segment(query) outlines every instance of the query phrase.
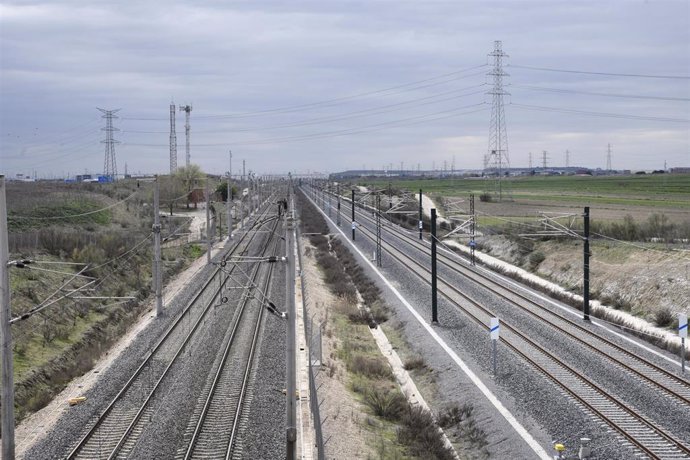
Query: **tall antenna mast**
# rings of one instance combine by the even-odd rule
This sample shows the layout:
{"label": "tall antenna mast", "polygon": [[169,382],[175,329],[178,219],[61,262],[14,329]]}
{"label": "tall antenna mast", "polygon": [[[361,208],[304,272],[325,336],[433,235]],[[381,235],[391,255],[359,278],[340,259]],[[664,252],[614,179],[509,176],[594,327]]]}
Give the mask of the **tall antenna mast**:
{"label": "tall antenna mast", "polygon": [[488,153],[485,158],[485,162],[497,175],[497,183],[496,183],[499,201],[502,201],[503,189],[502,178],[504,169],[509,169],[510,165],[508,153],[508,146],[503,97],[510,94],[503,89],[503,77],[508,75],[503,69],[503,59],[509,56],[502,51],[502,41],[494,41],[494,51],[488,55],[494,58],[493,68],[487,75],[493,76],[493,87],[487,94],[492,94],[492,106],[489,139]]}
{"label": "tall antenna mast", "polygon": [[115,115],[120,109],[112,110],[108,110],[96,108],[103,113],[102,118],[106,118],[106,127],[100,129],[106,133],[106,139],[100,142],[105,144],[104,172],[104,176],[110,177],[114,182],[117,177],[117,169],[114,145],[120,142],[113,138],[113,131],[119,131],[119,129],[113,127],[113,119],[120,118]]}
{"label": "tall antenna mast", "polygon": [[192,109],[192,105],[186,105],[181,107],[180,105],[179,110],[185,112],[185,125],[186,147],[186,166],[189,167],[190,163],[190,116]]}
{"label": "tall antenna mast", "polygon": [[170,175],[174,174],[177,169],[177,149],[176,126],[176,119],[175,106],[174,102],[171,102],[170,107],[170,169]]}

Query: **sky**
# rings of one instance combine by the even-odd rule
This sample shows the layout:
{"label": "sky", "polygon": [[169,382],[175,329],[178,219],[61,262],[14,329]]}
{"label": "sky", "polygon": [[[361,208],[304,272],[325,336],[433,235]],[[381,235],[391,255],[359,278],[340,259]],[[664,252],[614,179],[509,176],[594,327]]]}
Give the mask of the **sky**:
{"label": "sky", "polygon": [[190,161],[211,174],[225,174],[231,165],[236,175],[246,161],[246,169],[261,174],[335,172],[350,169],[480,169],[488,150],[492,107],[494,41],[501,41],[504,53],[503,100],[510,166],[534,166],[565,167],[567,154],[570,166],[606,168],[609,143],[613,169],[650,170],[690,165],[690,1],[659,0],[309,1],[128,1],[1,1],[0,6],[0,173],[13,178],[17,173],[52,178],[104,172],[105,122],[97,108],[120,109],[114,122],[117,173],[169,173],[170,103],[176,104],[177,166],[186,164],[184,114],[178,106],[190,104]]}

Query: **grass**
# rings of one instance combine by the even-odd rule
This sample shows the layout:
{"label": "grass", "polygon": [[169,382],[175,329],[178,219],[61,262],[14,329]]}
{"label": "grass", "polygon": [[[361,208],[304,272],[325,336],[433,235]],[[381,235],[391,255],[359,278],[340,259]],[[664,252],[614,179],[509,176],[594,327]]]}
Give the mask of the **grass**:
{"label": "grass", "polygon": [[[537,199],[543,201],[578,202],[588,201],[592,203],[650,207],[661,206],[665,207],[690,208],[690,175],[686,174],[671,175],[667,174],[653,175],[607,176],[538,176],[511,178],[506,182],[512,190],[514,199],[530,201]],[[493,179],[472,178],[462,179],[428,179],[424,180],[414,179],[370,179],[358,181],[359,185],[373,185],[379,187],[387,186],[390,181],[395,187],[416,192],[421,188],[426,194],[446,196],[457,196],[472,193],[479,195],[485,190],[493,187]]]}
{"label": "grass", "polygon": [[[64,300],[13,325],[14,370],[17,420],[41,408],[73,378],[88,371],[96,359],[121,337],[142,311],[150,294],[151,276],[151,246],[144,241],[151,231],[150,186],[138,188],[136,182],[124,181],[114,184],[7,183],[7,193],[10,227],[8,237],[12,259],[25,258],[54,263],[64,262],[68,265],[35,264],[23,269],[10,268],[10,283],[12,314],[16,316],[27,312],[47,299],[73,274],[82,267],[70,263],[105,264],[99,268],[90,268],[86,274],[97,277],[97,290],[90,294],[96,296],[132,296],[138,299],[126,304],[95,300]],[[165,249],[164,280],[181,270],[204,251],[198,246]],[[125,202],[109,209],[78,217],[68,217],[98,210],[132,195],[136,189],[139,193]],[[76,288],[84,282],[78,279],[63,288]],[[38,271],[39,267],[59,272]],[[132,252],[133,247],[143,241],[142,245]]]}

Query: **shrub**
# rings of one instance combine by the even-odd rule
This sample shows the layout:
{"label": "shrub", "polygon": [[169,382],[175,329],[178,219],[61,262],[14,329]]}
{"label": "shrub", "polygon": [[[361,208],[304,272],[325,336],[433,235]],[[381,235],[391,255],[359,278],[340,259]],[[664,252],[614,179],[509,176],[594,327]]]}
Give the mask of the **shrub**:
{"label": "shrub", "polygon": [[529,257],[529,264],[531,269],[534,270],[544,261],[546,257],[543,252],[539,251],[534,251]]}
{"label": "shrub", "polygon": [[392,380],[393,376],[392,371],[389,365],[378,358],[370,357],[360,354],[354,354],[349,361],[347,366],[349,371],[373,379],[379,379],[379,378]]}
{"label": "shrub", "polygon": [[375,413],[373,414],[388,420],[397,420],[405,411],[407,405],[407,401],[399,391],[383,388],[374,387],[364,393],[364,403]]}
{"label": "shrub", "polygon": [[401,418],[401,426],[398,430],[397,434],[399,442],[409,446],[410,454],[423,458],[427,458],[443,460],[450,460],[455,458],[452,450],[446,446],[431,413],[418,406],[412,406],[408,405]]}
{"label": "shrub", "polygon": [[426,367],[426,364],[424,358],[419,356],[413,356],[415,357],[410,357],[406,359],[403,365],[404,369],[408,371],[418,369],[422,369]]}
{"label": "shrub", "polygon": [[674,322],[674,316],[671,311],[667,308],[661,308],[655,312],[654,316],[654,320],[655,324],[659,327],[667,327],[671,326]]}

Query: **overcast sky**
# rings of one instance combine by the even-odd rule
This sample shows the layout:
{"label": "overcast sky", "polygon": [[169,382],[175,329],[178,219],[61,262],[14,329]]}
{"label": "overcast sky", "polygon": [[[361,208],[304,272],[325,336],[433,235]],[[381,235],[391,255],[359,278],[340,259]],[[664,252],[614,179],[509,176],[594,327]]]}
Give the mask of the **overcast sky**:
{"label": "overcast sky", "polygon": [[[50,0],[45,2],[3,1],[0,5],[1,72],[0,77],[0,171],[11,176],[21,172],[47,178],[104,171],[104,121],[96,108],[119,109],[116,155],[118,172],[167,173],[169,169],[169,104],[191,104],[191,160],[208,172],[221,174],[228,170],[228,150],[233,150],[233,170],[238,171],[244,158],[248,169],[261,173],[302,172],[370,168],[443,168],[481,168],[488,147],[492,78],[490,53],[498,39],[507,55],[505,111],[511,167],[528,167],[530,151],[535,166],[541,165],[546,150],[548,166],[563,166],[569,149],[571,166],[605,167],[607,144],[612,144],[612,168],[637,170],[690,165],[690,4],[689,0],[399,1],[91,1]],[[185,165],[184,113],[177,111],[177,165]],[[584,74],[533,69],[575,70]]]}

